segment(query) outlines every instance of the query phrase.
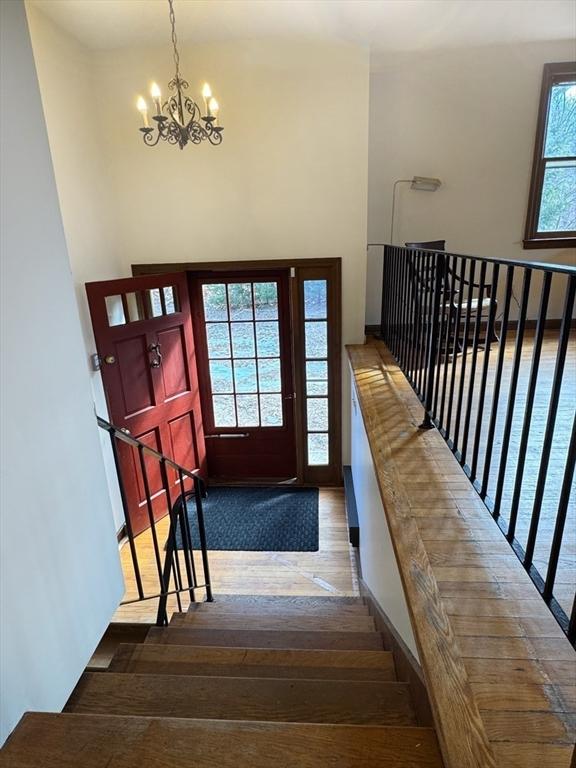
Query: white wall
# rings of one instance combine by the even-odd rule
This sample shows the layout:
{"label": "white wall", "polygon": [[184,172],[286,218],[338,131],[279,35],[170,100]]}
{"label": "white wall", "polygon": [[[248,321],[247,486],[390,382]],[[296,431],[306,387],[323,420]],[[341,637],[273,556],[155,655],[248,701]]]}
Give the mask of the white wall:
{"label": "white wall", "polygon": [[[439,177],[444,185],[435,193],[411,191],[406,184],[398,187],[394,239],[397,244],[410,240],[446,239],[449,251],[497,257],[560,263],[576,263],[574,249],[526,250],[522,247],[543,63],[575,59],[575,44],[568,40],[542,43],[521,43],[432,53],[389,56],[371,77],[370,96],[369,200],[369,242],[389,242],[393,181],[418,175]],[[368,258],[368,296],[366,322],[373,325],[380,320],[382,249],[371,249]],[[561,314],[561,290],[553,290],[552,303],[556,317]],[[536,296],[531,309],[533,315],[537,305]],[[520,280],[515,293],[520,295]]]}
{"label": "white wall", "polygon": [[355,496],[359,520],[359,549],[362,578],[402,639],[418,661],[419,657],[397,562],[377,480],[370,447],[355,387],[352,380],[352,410],[351,465]]}
{"label": "white wall", "polygon": [[[27,5],[27,14],[55,175],[66,240],[75,287],[86,351],[85,365],[90,377],[96,411],[106,419],[108,414],[101,375],[91,369],[89,358],[95,347],[84,284],[90,281],[124,277],[130,274],[120,253],[115,226],[115,216],[111,190],[111,178],[108,158],[104,154],[100,127],[95,117],[95,89],[92,61],[88,51],[73,38],[58,27],[34,6]],[[100,434],[114,516],[117,530],[123,525],[124,519],[114,464],[107,434]]]}
{"label": "white wall", "polygon": [[44,119],[23,3],[15,0],[0,3],[1,57],[1,320],[1,404],[2,442],[0,532],[0,671],[1,711],[0,742],[5,739],[25,710],[58,710],[63,706],[105,629],[123,593],[122,577],[84,350]]}
{"label": "white wall", "polygon": [[[363,342],[366,257],[369,65],[367,52],[357,46],[268,40],[181,46],[181,71],[190,81],[190,94],[199,99],[204,78],[209,81],[222,107],[223,144],[216,148],[205,145],[181,149],[163,144],[153,149],[144,146],[138,129],[142,122],[135,108],[137,92],[147,93],[150,80],[156,79],[164,88],[173,73],[169,46],[103,52],[96,55],[95,86],[106,160],[113,173],[114,204],[117,210],[118,244],[126,263],[331,257],[343,258],[343,343]],[[343,421],[347,433],[349,422],[348,376],[344,376]],[[349,437],[344,434],[344,454],[347,461]]]}

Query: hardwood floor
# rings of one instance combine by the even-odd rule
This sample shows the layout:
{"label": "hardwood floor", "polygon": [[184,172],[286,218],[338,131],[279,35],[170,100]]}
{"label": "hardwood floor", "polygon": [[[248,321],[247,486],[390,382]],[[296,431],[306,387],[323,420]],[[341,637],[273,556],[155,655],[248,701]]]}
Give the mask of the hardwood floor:
{"label": "hardwood floor", "polygon": [[[247,552],[209,551],[209,559],[214,593],[254,595],[334,596],[355,596],[359,594],[353,553],[348,541],[348,534],[344,504],[343,488],[322,488],[320,492],[319,511],[319,552]],[[145,592],[152,593],[157,590],[158,580],[150,532],[145,532],[135,539]],[[156,622],[157,599],[119,607],[113,620],[120,622]],[[126,590],[124,601],[137,597],[129,546],[122,546],[121,559],[125,578]],[[183,596],[181,609],[174,596],[169,599],[168,614],[187,608],[188,602]],[[169,521],[165,518],[157,525],[160,542],[165,539]],[[201,592],[197,599],[204,599]]]}
{"label": "hardwood floor", "polygon": [[[513,500],[534,344],[534,330],[526,330],[521,354],[516,395],[509,406],[508,401],[515,352],[516,332],[511,329],[506,340],[502,380],[497,406],[497,414],[490,466],[488,497],[496,500],[500,462],[502,457],[507,409],[512,408],[512,417],[508,456],[503,478],[500,514],[508,522]],[[539,529],[535,550],[534,564],[545,579],[576,405],[576,334],[572,334],[569,344],[541,510]],[[544,337],[526,451],[521,494],[519,499],[516,537],[522,547],[526,546],[541,459],[560,330],[547,330]],[[482,348],[478,352],[475,375],[471,386],[472,353],[469,348],[463,382],[463,398],[457,447],[465,453],[467,463],[471,464],[476,432],[474,428],[478,412],[481,376],[486,352]],[[556,579],[555,596],[569,617],[576,589],[576,502],[574,482]],[[476,477],[482,480],[486,460],[488,430],[494,395],[494,385],[498,353],[498,342],[490,348],[485,401],[479,425],[479,457]],[[458,356],[455,373],[454,402],[449,425],[449,434],[454,435],[458,417],[456,405],[461,381],[462,356]],[[472,391],[470,432],[464,447],[463,442],[464,421],[470,391]],[[444,420],[446,426],[451,369],[450,362]]]}
{"label": "hardwood floor", "polygon": [[[348,347],[360,408],[363,416],[387,520],[397,555],[420,657],[445,761],[448,751],[456,756],[450,765],[468,764],[506,768],[569,768],[576,736],[576,654],[436,429],[421,431],[422,407],[410,385],[382,343]],[[477,759],[468,763],[458,757],[460,749],[466,756],[471,750]]]}

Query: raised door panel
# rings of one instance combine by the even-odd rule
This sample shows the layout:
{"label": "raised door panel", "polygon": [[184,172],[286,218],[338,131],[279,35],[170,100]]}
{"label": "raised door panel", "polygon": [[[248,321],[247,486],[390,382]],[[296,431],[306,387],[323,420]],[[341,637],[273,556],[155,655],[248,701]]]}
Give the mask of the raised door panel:
{"label": "raised door panel", "polygon": [[148,409],[155,406],[155,398],[148,353],[146,335],[142,334],[132,338],[122,340],[116,343],[117,368],[125,410],[123,417],[128,419],[141,414]]}
{"label": "raised door panel", "polygon": [[170,400],[190,391],[190,382],[184,334],[184,330],[182,326],[162,330],[158,332],[158,339],[162,355],[162,363],[161,368],[164,393],[164,400]]}

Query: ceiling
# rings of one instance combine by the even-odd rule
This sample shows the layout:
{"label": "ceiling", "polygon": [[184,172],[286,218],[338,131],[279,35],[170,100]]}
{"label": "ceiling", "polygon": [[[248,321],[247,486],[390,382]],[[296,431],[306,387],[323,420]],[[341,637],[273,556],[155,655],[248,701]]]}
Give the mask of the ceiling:
{"label": "ceiling", "polygon": [[[349,41],[370,47],[373,58],[396,51],[419,51],[515,42],[573,38],[576,34],[576,3],[571,0],[174,0],[179,38],[201,42],[248,38],[279,37]],[[27,0],[89,48],[102,49],[157,43],[169,34],[168,7],[166,0]]]}

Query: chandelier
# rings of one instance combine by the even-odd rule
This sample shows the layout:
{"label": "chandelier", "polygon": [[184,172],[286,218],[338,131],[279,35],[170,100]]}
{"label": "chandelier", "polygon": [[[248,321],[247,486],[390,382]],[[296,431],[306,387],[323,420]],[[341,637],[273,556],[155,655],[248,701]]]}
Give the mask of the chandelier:
{"label": "chandelier", "polygon": [[180,76],[179,59],[173,4],[173,0],[168,0],[170,21],[172,30],[173,55],[175,66],[175,76],[168,84],[169,91],[173,92],[163,104],[160,87],[154,82],[151,86],[150,93],[156,112],[151,119],[156,123],[156,127],[150,126],[147,102],[142,96],[138,96],[137,107],[142,116],[144,125],[138,130],[142,131],[144,143],[148,146],[156,146],[161,139],[173,145],[177,144],[182,150],[188,143],[199,144],[207,139],[212,145],[219,145],[222,141],[222,127],[218,125],[219,106],[208,83],[204,84],[202,92],[204,103],[205,115],[201,115],[201,110],[196,102],[184,93],[189,87],[189,83]]}

